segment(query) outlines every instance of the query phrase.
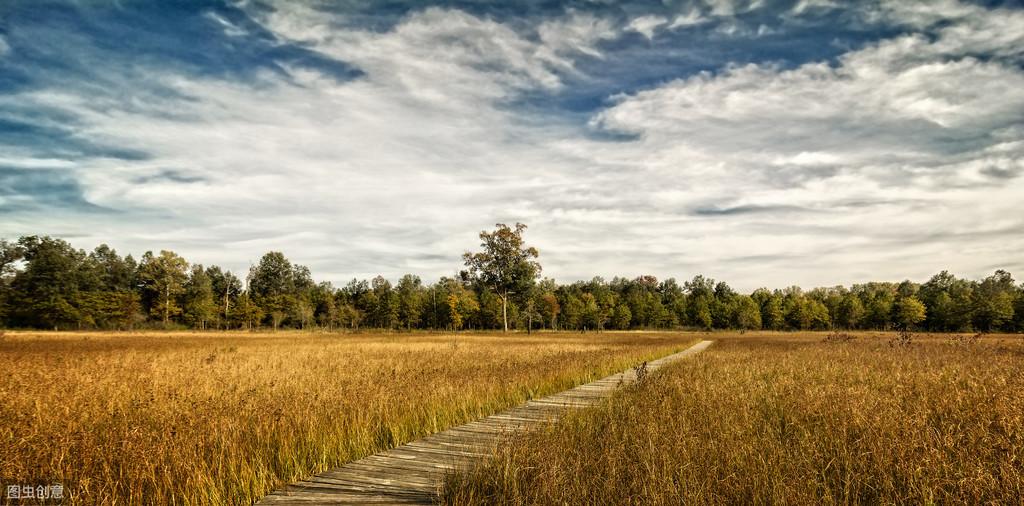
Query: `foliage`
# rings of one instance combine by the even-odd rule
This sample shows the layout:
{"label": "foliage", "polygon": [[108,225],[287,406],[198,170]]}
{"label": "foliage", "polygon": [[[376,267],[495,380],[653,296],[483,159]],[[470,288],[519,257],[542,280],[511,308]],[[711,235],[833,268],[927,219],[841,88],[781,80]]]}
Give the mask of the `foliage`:
{"label": "foliage", "polygon": [[759,288],[748,295],[738,293],[729,284],[699,275],[683,283],[647,275],[630,279],[618,277],[560,284],[550,279],[535,281],[540,271],[536,250],[523,244],[524,224],[511,227],[499,224],[495,231],[481,233],[482,251],[464,255],[469,271],[426,285],[418,276],[407,274],[393,283],[381,276],[368,280],[353,280],[339,290],[329,283],[315,283],[308,268],[294,264],[280,252],[268,252],[248,271],[246,288],[235,274],[216,266],[190,265],[174,252],[146,253],[139,264],[104,245],[87,254],[56,238],[30,236],[13,243],[0,240],[0,326],[73,329],[187,325],[197,328],[318,328],[447,329],[547,329],[579,330],[676,328],[770,330],[884,329],[907,328],[945,332],[990,331],[1024,331],[1024,289],[1004,270],[978,281],[957,278],[944,270],[921,285],[911,282],[878,282],[804,290],[799,287],[772,290]]}
{"label": "foliage", "polygon": [[157,257],[150,252],[144,253],[139,269],[139,279],[143,289],[143,293],[149,303],[151,317],[161,318],[165,327],[171,322],[171,318],[180,315],[182,311],[180,297],[185,291],[184,285],[188,276],[187,272],[188,264],[183,258],[172,252],[164,250]]}
{"label": "foliage", "polygon": [[536,248],[526,246],[522,236],[527,227],[521,223],[516,223],[514,229],[500,222],[492,233],[484,231],[479,234],[482,250],[476,253],[466,252],[463,256],[465,264],[469,269],[469,275],[473,276],[477,281],[491,290],[501,298],[503,330],[507,331],[509,319],[507,313],[509,295],[528,291],[540,273],[540,264],[534,260],[539,256]]}

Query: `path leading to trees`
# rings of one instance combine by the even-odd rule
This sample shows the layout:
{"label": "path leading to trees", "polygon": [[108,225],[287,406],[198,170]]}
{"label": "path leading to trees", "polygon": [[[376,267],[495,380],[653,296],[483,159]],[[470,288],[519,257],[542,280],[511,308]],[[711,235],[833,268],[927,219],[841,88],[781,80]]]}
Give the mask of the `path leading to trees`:
{"label": "path leading to trees", "polygon": [[[490,456],[503,435],[552,422],[568,409],[592,405],[609,396],[619,387],[636,381],[637,372],[631,369],[626,371],[546,397],[529,401],[522,405],[479,420],[449,429],[319,474],[276,491],[263,498],[258,504],[276,505],[289,504],[304,505],[327,504],[435,504],[446,473],[465,470]],[[651,372],[671,362],[700,353],[714,342],[704,340],[685,350],[648,363],[646,369]]]}

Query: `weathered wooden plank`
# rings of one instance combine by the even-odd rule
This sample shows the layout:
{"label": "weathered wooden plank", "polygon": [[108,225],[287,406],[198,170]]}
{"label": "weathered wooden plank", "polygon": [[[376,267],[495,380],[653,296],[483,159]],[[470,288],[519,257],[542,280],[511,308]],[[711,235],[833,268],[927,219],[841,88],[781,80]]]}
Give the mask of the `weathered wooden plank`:
{"label": "weathered wooden plank", "polygon": [[[517,433],[541,427],[556,420],[568,410],[592,406],[608,398],[619,387],[636,381],[636,371],[628,370],[544,398],[532,399],[521,405],[467,424],[452,428],[344,465],[282,488],[264,497],[258,504],[288,505],[349,504],[429,504],[434,503],[446,473],[468,469],[486,460],[498,444]],[[700,352],[709,347],[712,341],[703,341],[686,350],[648,363],[647,370],[652,371],[674,361]]]}
{"label": "weathered wooden plank", "polygon": [[394,476],[395,477],[407,477],[427,480],[431,482],[435,482],[439,476],[443,477],[445,470],[436,469],[431,466],[395,466],[388,463],[372,462],[361,460],[345,466],[347,470],[355,470],[364,471],[370,473],[376,473],[384,477]]}

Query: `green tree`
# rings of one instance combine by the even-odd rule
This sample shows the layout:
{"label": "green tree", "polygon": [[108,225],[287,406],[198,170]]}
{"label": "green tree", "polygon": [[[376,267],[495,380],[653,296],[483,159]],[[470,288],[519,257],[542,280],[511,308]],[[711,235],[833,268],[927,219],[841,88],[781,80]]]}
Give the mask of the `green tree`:
{"label": "green tree", "polygon": [[869,294],[870,298],[865,308],[866,312],[865,319],[870,326],[877,329],[885,329],[889,327],[891,323],[891,318],[894,301],[893,294],[888,291],[878,291],[872,294]]}
{"label": "green tree", "polygon": [[263,310],[253,301],[248,292],[243,292],[237,299],[236,303],[230,309],[230,318],[234,325],[241,328],[252,330],[258,327],[263,320],[264,316]]}
{"label": "green tree", "polygon": [[523,320],[528,333],[531,333],[534,327],[534,321],[543,321],[543,315],[540,310],[541,306],[540,293],[536,286],[526,291],[521,297],[522,305],[522,310],[520,316]]}
{"label": "green tree", "polygon": [[149,293],[151,302],[150,312],[154,317],[161,318],[164,325],[168,325],[173,317],[180,315],[182,311],[178,298],[184,293],[184,286],[188,278],[188,263],[181,257],[171,251],[163,250],[156,257],[150,252],[144,253],[139,269],[139,278],[143,285],[143,290]]}
{"label": "green tree", "polygon": [[371,281],[372,292],[375,303],[372,310],[372,317],[376,325],[381,328],[392,329],[397,325],[399,315],[398,298],[389,281],[379,275]]}
{"label": "green tree", "polygon": [[628,306],[624,304],[618,304],[615,308],[612,318],[612,326],[617,329],[624,330],[629,328],[632,316]]}
{"label": "green tree", "polygon": [[7,321],[9,310],[9,305],[12,294],[11,285],[17,271],[16,264],[23,258],[23,252],[20,246],[15,243],[11,243],[4,239],[0,239],[0,327],[4,326]]}
{"label": "green tree", "polygon": [[1011,275],[1006,271],[998,270],[991,276],[987,277],[979,284],[973,294],[973,320],[976,329],[983,331],[990,331],[995,330],[1012,321],[1014,316],[1014,304],[1016,296],[1016,287]]}
{"label": "green tree", "polygon": [[691,306],[691,323],[698,327],[707,330],[711,330],[713,323],[712,314],[706,297],[698,297]]}
{"label": "green tree", "polygon": [[855,294],[848,293],[843,295],[836,309],[836,316],[835,321],[838,326],[845,329],[858,329],[865,315],[865,309],[862,302]]}
{"label": "green tree", "polygon": [[562,308],[561,327],[568,329],[581,329],[583,325],[583,321],[584,305],[580,298],[569,292],[564,298],[560,304]]}
{"label": "green tree", "polygon": [[219,266],[211,266],[207,268],[206,273],[210,280],[213,297],[217,306],[217,315],[219,323],[222,327],[227,327],[230,319],[229,313],[232,305],[236,303],[238,298],[242,292],[242,284],[238,277],[229,271],[221,269]]}
{"label": "green tree", "polygon": [[774,292],[767,297],[761,307],[762,319],[762,327],[771,330],[781,330],[785,325],[785,315],[783,309],[783,299],[780,293]]}
{"label": "green tree", "polygon": [[208,323],[216,317],[218,307],[215,302],[212,281],[203,266],[199,264],[194,264],[190,272],[189,278],[184,287],[183,310],[186,319],[193,327],[206,330]]}
{"label": "green tree", "polygon": [[96,273],[97,281],[99,282],[101,291],[125,292],[135,291],[136,287],[137,265],[131,255],[123,258],[118,255],[116,251],[105,244],[101,244],[90,254],[88,259]]}
{"label": "green tree", "polygon": [[932,330],[945,331],[957,329],[956,320],[958,309],[954,304],[952,297],[948,293],[943,291],[937,294],[932,300],[930,306],[926,305],[928,326]]}
{"label": "green tree", "polygon": [[1014,329],[1018,332],[1024,331],[1024,283],[1018,288],[1014,305]]}
{"label": "green tree", "polygon": [[315,322],[315,307],[307,294],[303,294],[307,296],[296,296],[290,306],[292,311],[290,316],[295,323],[297,323],[300,329],[306,329]]}
{"label": "green tree", "polygon": [[477,327],[491,329],[502,328],[503,322],[503,316],[508,314],[507,306],[503,305],[502,299],[491,290],[485,287],[479,290],[479,310],[476,314],[475,322]]}
{"label": "green tree", "polygon": [[340,324],[348,327],[352,329],[358,329],[365,318],[365,314],[353,305],[349,303],[342,303],[339,307],[339,318]]}
{"label": "green tree", "polygon": [[926,308],[924,304],[914,296],[904,296],[897,300],[893,307],[893,315],[892,320],[899,328],[908,329],[925,320],[926,316]]}
{"label": "green tree", "polygon": [[87,288],[84,283],[89,276],[84,271],[85,253],[75,249],[65,241],[48,237],[29,236],[19,239],[17,249],[25,265],[10,279],[10,317],[16,325],[49,328],[80,327],[88,323],[79,307],[83,305],[83,293]]}
{"label": "green tree", "polygon": [[580,299],[582,304],[581,323],[585,329],[601,330],[603,327],[603,315],[595,297],[590,293],[583,293]]}
{"label": "green tree", "polygon": [[482,231],[479,235],[483,251],[477,253],[467,252],[462,256],[470,274],[494,291],[501,298],[503,331],[508,331],[508,304],[510,295],[516,292],[524,291],[531,286],[540,274],[540,264],[534,260],[539,256],[536,248],[525,246],[522,235],[527,226],[518,222],[513,229],[504,224],[499,223],[493,232]]}
{"label": "green tree", "polygon": [[787,327],[794,330],[806,330],[811,328],[812,315],[809,311],[809,307],[806,301],[802,291],[799,287],[793,286],[786,289],[783,297],[782,306],[785,322]]}
{"label": "green tree", "polygon": [[808,328],[819,330],[831,328],[832,324],[831,318],[828,309],[824,303],[813,299],[809,299],[804,302],[807,306],[806,312],[808,319]]}
{"label": "green tree", "polygon": [[678,284],[674,278],[669,278],[661,282],[658,291],[660,292],[662,305],[667,312],[669,316],[665,323],[667,327],[677,327],[687,320],[686,303],[686,295],[683,287]]}
{"label": "green tree", "polygon": [[735,298],[734,321],[737,328],[749,330],[756,330],[761,329],[762,325],[761,314],[760,309],[754,299],[749,296],[741,295]]}
{"label": "green tree", "polygon": [[310,303],[313,310],[313,314],[314,322],[324,328],[332,330],[336,327],[342,325],[341,320],[341,313],[339,307],[338,292],[330,282],[321,282],[314,287],[310,292]]}
{"label": "green tree", "polygon": [[289,317],[301,325],[308,320],[310,291],[315,287],[308,268],[300,265],[294,265],[280,252],[272,251],[265,254],[256,265],[251,268],[248,277],[248,288],[252,301],[259,306],[264,314],[270,317],[272,325],[275,330]]}
{"label": "green tree", "polygon": [[420,324],[423,306],[423,290],[421,281],[418,276],[407,274],[401,278],[396,288],[398,301],[398,321],[407,329],[411,329]]}

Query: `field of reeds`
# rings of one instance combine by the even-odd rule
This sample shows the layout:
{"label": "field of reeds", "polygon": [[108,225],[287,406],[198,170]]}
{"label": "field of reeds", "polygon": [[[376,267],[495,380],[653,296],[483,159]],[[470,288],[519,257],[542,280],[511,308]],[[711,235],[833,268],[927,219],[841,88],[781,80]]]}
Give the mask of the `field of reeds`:
{"label": "field of reeds", "polygon": [[860,504],[1024,504],[1024,339],[1020,336],[856,334],[747,334],[715,334],[716,343],[701,355],[673,364],[615,395],[605,404],[572,413],[550,428],[504,443],[494,460],[470,473],[448,479],[444,499],[447,504]]}
{"label": "field of reeds", "polygon": [[175,333],[49,333],[6,332],[0,344],[0,484],[64,485],[65,504],[247,504],[282,484],[456,424],[463,423],[541,395],[555,392],[687,347],[697,337],[680,333],[449,334]]}

